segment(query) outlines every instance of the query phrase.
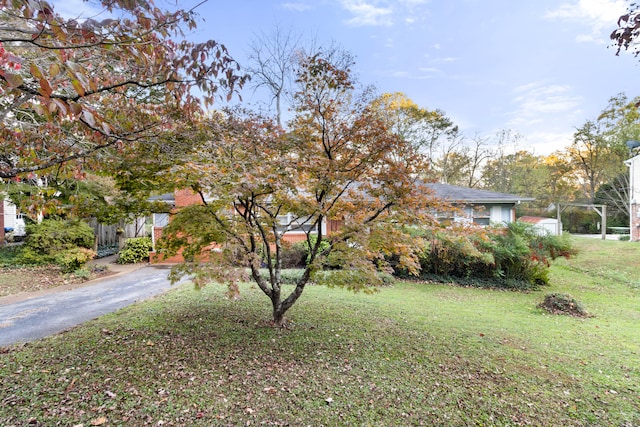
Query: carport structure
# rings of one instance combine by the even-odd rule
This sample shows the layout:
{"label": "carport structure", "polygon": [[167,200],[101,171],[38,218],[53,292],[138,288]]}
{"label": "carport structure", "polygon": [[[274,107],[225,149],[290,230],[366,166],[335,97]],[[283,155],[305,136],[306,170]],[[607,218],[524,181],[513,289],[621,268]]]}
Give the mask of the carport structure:
{"label": "carport structure", "polygon": [[606,241],[606,228],[607,230],[606,222],[606,218],[607,206],[599,204],[592,204],[570,203],[557,203],[557,232],[559,236],[562,232],[562,228],[561,213],[568,207],[581,207],[588,208],[592,209],[600,215],[601,219],[601,227],[602,239]]}

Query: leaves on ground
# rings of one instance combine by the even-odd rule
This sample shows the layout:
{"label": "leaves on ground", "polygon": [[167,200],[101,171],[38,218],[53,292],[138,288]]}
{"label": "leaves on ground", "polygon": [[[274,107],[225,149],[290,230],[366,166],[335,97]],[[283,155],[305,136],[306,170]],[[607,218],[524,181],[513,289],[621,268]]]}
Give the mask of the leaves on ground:
{"label": "leaves on ground", "polygon": [[0,297],[26,292],[31,292],[49,289],[64,285],[83,283],[89,280],[107,275],[112,274],[108,269],[98,270],[92,271],[87,275],[78,276],[73,274],[65,274],[61,272],[60,268],[52,266],[40,267],[6,268],[0,268]]}

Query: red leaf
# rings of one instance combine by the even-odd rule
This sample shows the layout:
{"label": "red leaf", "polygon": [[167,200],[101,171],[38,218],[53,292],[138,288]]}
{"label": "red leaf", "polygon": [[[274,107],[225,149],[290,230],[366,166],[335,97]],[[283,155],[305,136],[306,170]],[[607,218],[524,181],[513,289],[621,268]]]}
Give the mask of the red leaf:
{"label": "red leaf", "polygon": [[40,88],[40,92],[44,97],[48,98],[52,95],[53,90],[48,80],[43,78],[39,80]]}

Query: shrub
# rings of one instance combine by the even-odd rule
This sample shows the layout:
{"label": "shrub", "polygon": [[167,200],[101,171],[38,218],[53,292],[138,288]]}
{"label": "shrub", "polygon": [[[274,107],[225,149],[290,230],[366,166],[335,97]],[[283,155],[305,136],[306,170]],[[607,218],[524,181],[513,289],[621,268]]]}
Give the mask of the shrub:
{"label": "shrub", "polygon": [[392,274],[384,272],[380,272],[379,271],[378,276],[381,280],[382,286],[393,286],[395,283],[395,279]]}
{"label": "shrub", "polygon": [[101,258],[109,256],[118,253],[118,244],[116,243],[114,244],[106,245],[102,245],[98,246],[97,251],[97,258]]}
{"label": "shrub", "polygon": [[546,295],[543,302],[537,306],[553,314],[558,314],[569,315],[577,317],[589,317],[589,315],[579,302],[567,294],[552,293]]}
{"label": "shrub", "polygon": [[136,263],[139,262],[148,261],[149,253],[152,249],[152,240],[148,237],[140,237],[127,239],[124,247],[119,253],[117,263],[122,264]]}
{"label": "shrub", "polygon": [[0,267],[7,267],[15,265],[18,262],[16,261],[20,254],[19,247],[17,246],[0,246]]}
{"label": "shrub", "polygon": [[[29,265],[39,265],[53,263],[59,264],[64,270],[75,264],[81,266],[95,255],[92,249],[95,238],[92,228],[85,222],[78,220],[47,219],[38,224],[36,223],[27,225],[27,237],[16,259],[17,263]],[[78,251],[84,248],[88,251]]]}
{"label": "shrub", "polygon": [[52,255],[64,250],[76,247],[93,248],[95,238],[92,227],[80,220],[76,220],[46,219],[40,223],[31,224],[27,225],[27,237],[25,240],[24,246],[31,249],[37,253]]}
{"label": "shrub", "polygon": [[[296,285],[298,280],[301,278],[304,272],[304,269],[296,268],[292,268],[288,269],[281,269],[281,283],[287,285]],[[260,272],[264,277],[268,277],[269,273],[268,268],[261,268]]]}
{"label": "shrub", "polygon": [[85,248],[77,247],[65,250],[56,255],[54,258],[55,263],[62,268],[63,273],[70,273],[80,269],[90,260],[94,258],[96,254],[93,250]]}
{"label": "shrub", "polygon": [[[310,261],[311,253],[311,247],[314,247],[317,241],[317,235],[311,235],[309,241],[305,241],[301,243],[305,251],[305,262],[307,265]],[[326,240],[322,240],[319,247],[317,255],[321,254],[325,251],[330,248],[331,244]]]}
{"label": "shrub", "polygon": [[490,251],[481,251],[482,246],[480,241],[483,237],[477,233],[470,233],[465,229],[442,229],[425,235],[425,249],[420,258],[420,266],[422,275],[434,275],[464,277],[469,277],[473,275],[477,277],[494,276],[490,271],[495,261]]}
{"label": "shrub", "polygon": [[287,242],[283,242],[281,257],[282,268],[288,269],[289,268],[296,268],[305,266],[308,255],[307,246],[306,242],[300,242],[293,244]]}
{"label": "shrub", "polygon": [[569,240],[565,237],[542,235],[530,224],[517,222],[504,227],[497,227],[481,229],[473,227],[456,227],[445,229],[438,229],[425,234],[425,249],[420,258],[421,272],[422,278],[433,278],[433,276],[464,278],[466,284],[486,286],[515,289],[534,289],[539,286],[547,284],[550,261],[560,256],[569,257],[575,253]]}
{"label": "shrub", "polygon": [[73,272],[73,276],[74,276],[85,281],[90,279],[93,272],[84,268],[81,268],[74,271]]}

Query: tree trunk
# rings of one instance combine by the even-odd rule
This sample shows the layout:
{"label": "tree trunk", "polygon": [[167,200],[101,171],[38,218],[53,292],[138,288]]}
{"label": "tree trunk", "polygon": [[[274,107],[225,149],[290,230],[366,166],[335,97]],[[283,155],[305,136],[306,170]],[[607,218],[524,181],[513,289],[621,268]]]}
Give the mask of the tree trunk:
{"label": "tree trunk", "polygon": [[285,321],[284,313],[285,315],[286,310],[281,303],[281,301],[274,301],[276,300],[272,301],[273,311],[273,320],[274,326],[281,327],[285,326],[284,325]]}

